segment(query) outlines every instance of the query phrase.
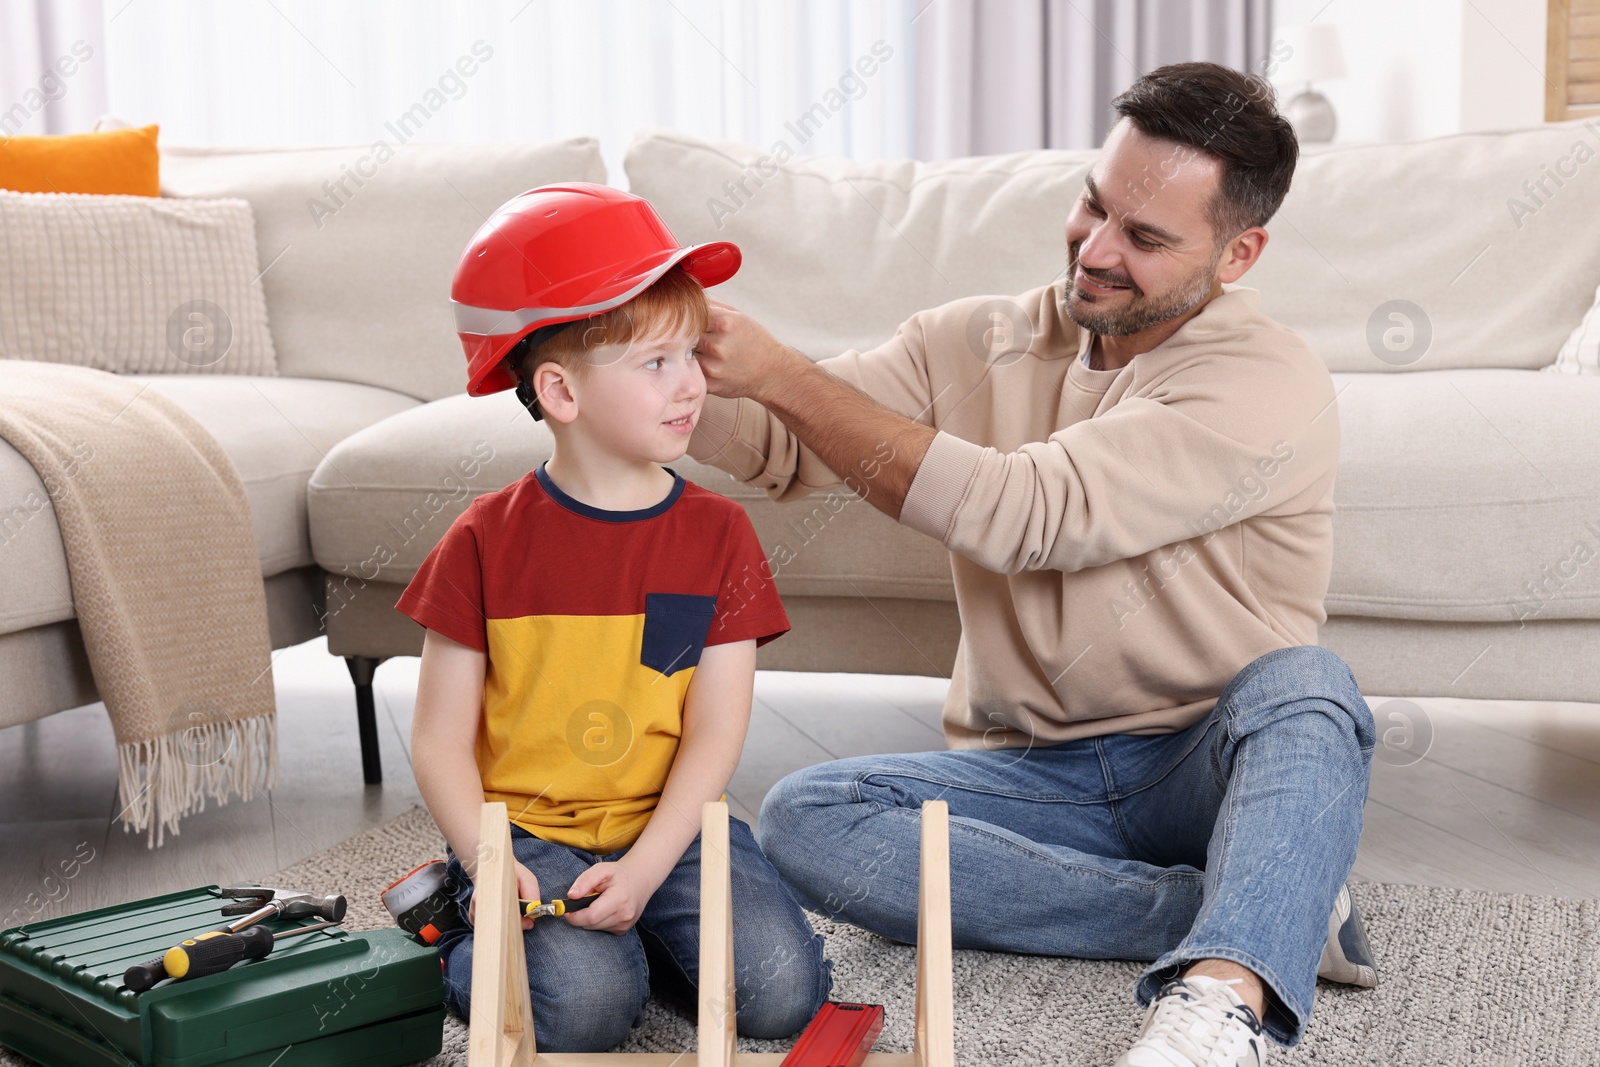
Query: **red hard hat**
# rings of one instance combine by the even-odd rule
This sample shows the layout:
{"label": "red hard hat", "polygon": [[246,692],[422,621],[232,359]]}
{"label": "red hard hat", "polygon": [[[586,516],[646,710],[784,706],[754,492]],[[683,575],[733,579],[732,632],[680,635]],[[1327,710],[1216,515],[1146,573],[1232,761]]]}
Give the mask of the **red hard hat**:
{"label": "red hard hat", "polygon": [[517,378],[502,362],[515,343],[538,328],[601,314],[632,300],[677,263],[707,288],[733,276],[742,261],[738,248],[728,241],[681,247],[647,200],[608,186],[589,183],[573,183],[532,188],[499,207],[471,239],[455,271],[451,294],[457,330],[468,360],[468,393],[477,397],[517,386]]}

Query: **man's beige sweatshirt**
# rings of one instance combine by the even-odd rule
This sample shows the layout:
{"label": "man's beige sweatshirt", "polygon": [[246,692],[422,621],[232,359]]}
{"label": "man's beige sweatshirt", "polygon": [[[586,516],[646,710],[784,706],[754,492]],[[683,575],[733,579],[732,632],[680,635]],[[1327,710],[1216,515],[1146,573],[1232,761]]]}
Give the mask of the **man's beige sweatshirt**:
{"label": "man's beige sweatshirt", "polygon": [[[888,343],[865,353],[849,351],[818,364],[889,409],[938,430],[905,497],[899,521],[940,541],[949,549],[962,633],[943,717],[947,741],[954,748],[1047,746],[1087,735],[1181,731],[1205,716],[1236,672],[1271,649],[1316,643],[1331,567],[1331,513],[1340,429],[1332,381],[1323,363],[1296,333],[1261,313],[1257,290],[1230,284],[1164,342],[1117,370],[1093,370],[1083,360],[1094,336],[1066,317],[1061,281],[1005,302],[978,296],[914,315]],[[759,402],[708,395],[689,453],[786,502],[844,482]],[[1006,304],[1020,308],[1028,325],[1005,327]]]}

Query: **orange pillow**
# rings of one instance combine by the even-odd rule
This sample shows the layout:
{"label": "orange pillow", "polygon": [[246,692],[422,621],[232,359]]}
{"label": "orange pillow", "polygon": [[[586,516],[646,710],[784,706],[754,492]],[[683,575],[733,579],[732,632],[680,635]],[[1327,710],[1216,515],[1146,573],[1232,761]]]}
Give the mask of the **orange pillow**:
{"label": "orange pillow", "polygon": [[0,188],[18,192],[123,194],[159,197],[158,125],[151,126],[77,135],[0,137]]}

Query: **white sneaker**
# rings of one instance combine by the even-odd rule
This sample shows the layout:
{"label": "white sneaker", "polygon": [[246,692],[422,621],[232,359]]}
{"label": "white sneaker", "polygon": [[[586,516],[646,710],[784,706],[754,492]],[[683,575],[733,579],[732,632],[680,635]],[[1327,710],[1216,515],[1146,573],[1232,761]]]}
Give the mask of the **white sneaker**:
{"label": "white sneaker", "polygon": [[1149,1006],[1138,1038],[1134,1045],[1116,1061],[1115,1067],[1263,1067],[1265,1060],[1265,1041],[1256,1013],[1235,994],[1231,986],[1242,979],[1225,981],[1205,976],[1169,980]]}
{"label": "white sneaker", "polygon": [[1319,964],[1318,977],[1364,988],[1375,988],[1377,981],[1374,958],[1359,914],[1346,883],[1339,891],[1329,919],[1327,940]]}

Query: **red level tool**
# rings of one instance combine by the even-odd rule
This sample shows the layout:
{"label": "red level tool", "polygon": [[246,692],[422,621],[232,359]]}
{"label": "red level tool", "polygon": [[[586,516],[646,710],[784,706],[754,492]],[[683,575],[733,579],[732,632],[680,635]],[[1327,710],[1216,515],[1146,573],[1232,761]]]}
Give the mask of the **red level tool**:
{"label": "red level tool", "polygon": [[804,1031],[794,1047],[782,1062],[781,1067],[860,1067],[882,1031],[884,1013],[881,1005],[831,1002],[825,1004]]}

